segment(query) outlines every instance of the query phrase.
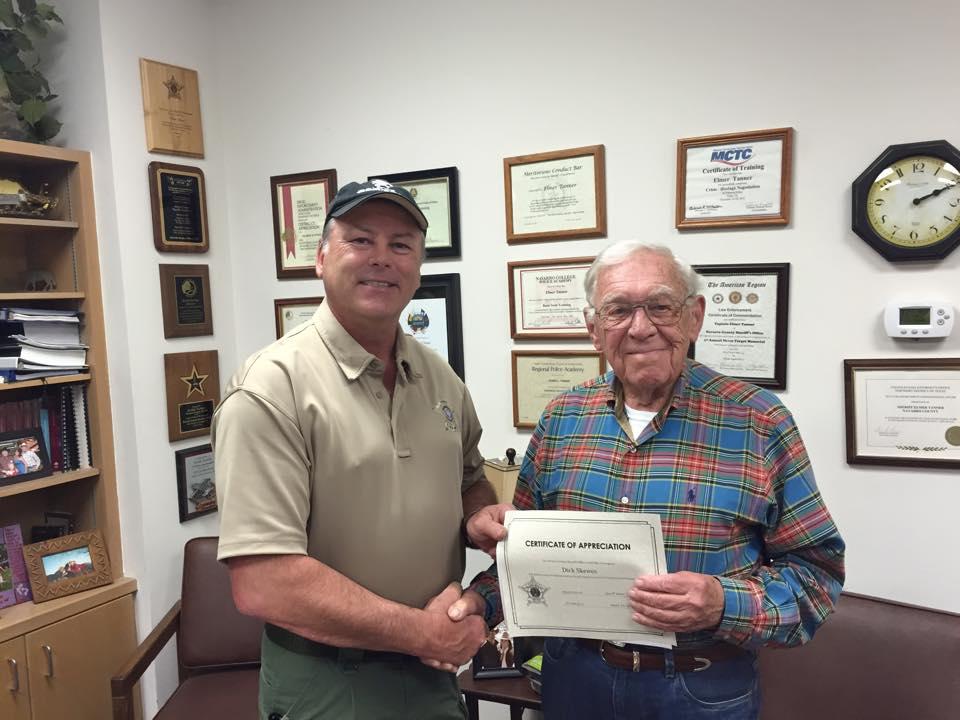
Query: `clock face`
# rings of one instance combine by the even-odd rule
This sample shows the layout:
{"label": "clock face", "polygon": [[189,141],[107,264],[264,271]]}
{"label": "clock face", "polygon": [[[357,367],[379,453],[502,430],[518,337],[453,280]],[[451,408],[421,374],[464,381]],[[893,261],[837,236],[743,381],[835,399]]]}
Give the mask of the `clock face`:
{"label": "clock face", "polygon": [[898,159],[879,171],[868,190],[866,200],[866,217],[874,232],[889,243],[904,248],[923,248],[943,241],[960,228],[960,172],[954,164],[932,155],[920,154]]}

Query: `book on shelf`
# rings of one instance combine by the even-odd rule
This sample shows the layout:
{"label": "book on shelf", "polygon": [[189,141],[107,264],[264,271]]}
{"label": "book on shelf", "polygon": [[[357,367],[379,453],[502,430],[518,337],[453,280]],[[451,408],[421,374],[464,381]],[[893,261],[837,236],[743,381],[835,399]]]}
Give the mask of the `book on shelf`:
{"label": "book on shelf", "polygon": [[89,412],[86,385],[72,385],[58,385],[45,388],[37,395],[28,399],[0,402],[0,433],[25,433],[38,429],[53,471],[69,471],[90,468],[93,460],[90,442]]}
{"label": "book on shelf", "polygon": [[0,528],[0,608],[31,600],[32,596],[22,550],[22,533],[18,523]]}

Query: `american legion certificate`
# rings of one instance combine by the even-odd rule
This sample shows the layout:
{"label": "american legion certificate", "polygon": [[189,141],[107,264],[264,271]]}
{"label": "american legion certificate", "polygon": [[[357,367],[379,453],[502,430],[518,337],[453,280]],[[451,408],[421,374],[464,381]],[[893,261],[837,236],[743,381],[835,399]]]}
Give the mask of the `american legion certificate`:
{"label": "american legion certificate", "polygon": [[676,645],[675,634],[637,624],[632,620],[627,593],[638,574],[666,574],[665,553],[659,516],[654,514],[563,511],[508,511],[505,518],[507,537],[498,544],[497,561],[504,615],[508,630],[514,636],[546,636],[593,638],[670,648]]}

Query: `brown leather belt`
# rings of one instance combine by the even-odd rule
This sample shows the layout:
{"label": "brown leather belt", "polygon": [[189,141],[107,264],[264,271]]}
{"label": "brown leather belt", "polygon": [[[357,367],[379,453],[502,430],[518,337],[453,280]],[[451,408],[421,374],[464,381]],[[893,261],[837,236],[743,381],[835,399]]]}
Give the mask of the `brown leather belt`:
{"label": "brown leather belt", "polygon": [[[639,650],[628,647],[623,648],[605,641],[593,639],[578,639],[578,643],[585,648],[598,653],[605,663],[613,667],[637,672],[645,670],[665,670],[665,652],[653,649]],[[749,654],[749,651],[723,642],[714,646],[694,649],[673,649],[674,668],[678,672],[695,672],[706,670],[715,662],[737,658]]]}

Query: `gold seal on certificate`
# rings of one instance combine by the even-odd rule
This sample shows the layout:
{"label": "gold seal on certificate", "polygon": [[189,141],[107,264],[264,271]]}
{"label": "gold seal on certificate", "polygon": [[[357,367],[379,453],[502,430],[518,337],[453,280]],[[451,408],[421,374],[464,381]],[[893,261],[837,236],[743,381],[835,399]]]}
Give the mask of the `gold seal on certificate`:
{"label": "gold seal on certificate", "polygon": [[511,315],[511,337],[515,339],[526,339],[587,338],[588,334],[583,314],[584,308],[588,305],[583,285],[584,276],[593,261],[592,257],[559,258],[551,261],[525,261],[508,263],[508,281]]}
{"label": "gold seal on certificate", "polygon": [[558,395],[586,381],[603,374],[606,364],[603,353],[592,351],[512,351],[512,364],[514,427],[531,428],[535,427],[547,403]]}

